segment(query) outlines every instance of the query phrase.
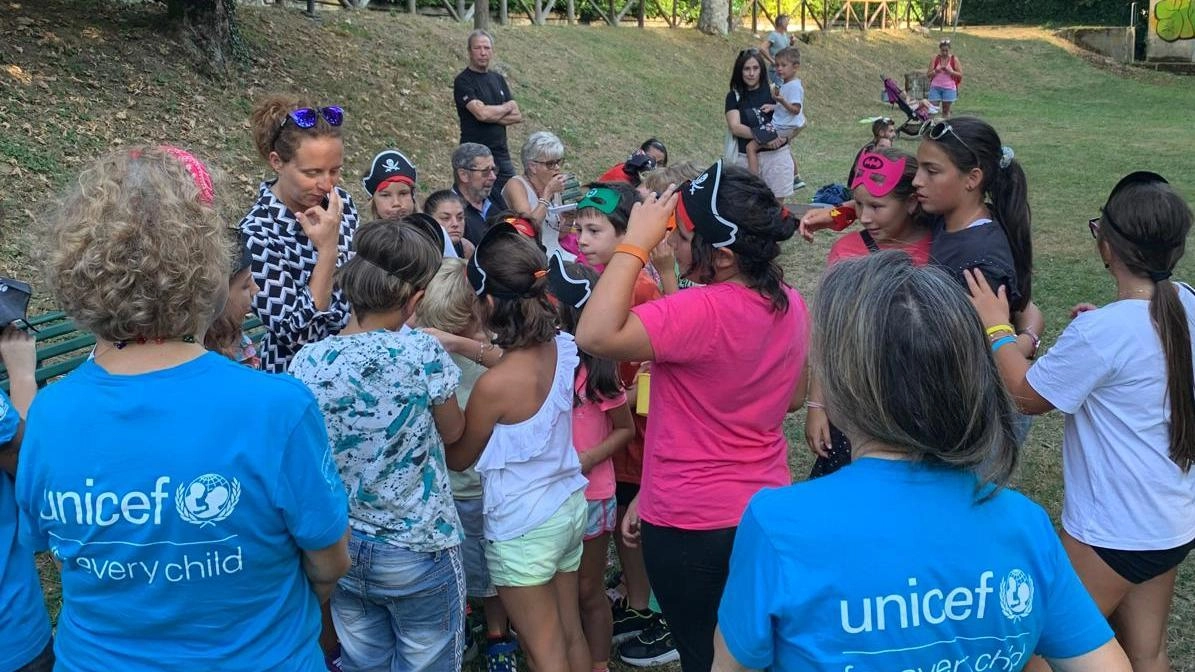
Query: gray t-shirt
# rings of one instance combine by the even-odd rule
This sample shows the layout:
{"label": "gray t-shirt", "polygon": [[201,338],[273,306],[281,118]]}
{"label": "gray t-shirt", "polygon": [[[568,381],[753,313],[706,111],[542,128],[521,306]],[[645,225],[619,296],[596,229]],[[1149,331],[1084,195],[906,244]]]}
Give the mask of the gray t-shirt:
{"label": "gray t-shirt", "polygon": [[772,30],[767,37],[769,55],[774,59],[777,53],[782,49],[790,46],[790,41],[787,35]]}

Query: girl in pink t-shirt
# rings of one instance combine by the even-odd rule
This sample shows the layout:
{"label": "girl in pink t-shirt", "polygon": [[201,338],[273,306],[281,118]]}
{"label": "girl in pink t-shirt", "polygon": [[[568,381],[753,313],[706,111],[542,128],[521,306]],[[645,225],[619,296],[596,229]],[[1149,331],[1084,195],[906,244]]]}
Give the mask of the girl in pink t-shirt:
{"label": "girl in pink t-shirt", "polygon": [[[843,259],[858,257],[888,249],[896,249],[907,253],[915,265],[924,266],[929,262],[931,237],[930,225],[920,211],[913,185],[918,166],[916,157],[890,147],[861,152],[852,171],[853,201],[862,230],[843,235],[832,246],[827,259],[827,268]],[[810,375],[805,432],[806,440],[816,459],[810,474],[811,478],[828,475],[851,462],[851,445],[846,436],[829,422],[818,380]]]}
{"label": "girl in pink t-shirt", "polygon": [[[651,419],[647,426],[642,487],[624,519],[621,532],[629,540],[642,540],[649,578],[671,630],[684,670],[707,670],[712,666],[714,626],[735,533],[748,499],[762,488],[789,485],[787,445],[782,426],[786,413],[802,406],[805,391],[802,374],[808,348],[808,314],[802,295],[784,283],[783,272],[776,262],[782,241],[793,235],[796,222],[760,178],[739,167],[724,168],[720,161],[694,179],[634,206],[625,236],[604,271],[578,327],[577,340],[583,351],[614,359],[652,362]],[[634,282],[652,249],[667,236],[686,278],[704,284],[631,309]],[[669,236],[669,221],[677,223]]]}
{"label": "girl in pink t-shirt", "polygon": [[[578,581],[581,618],[595,671],[607,669],[612,640],[613,622],[611,608],[604,589],[604,580],[610,537],[616,522],[615,475],[612,456],[625,449],[635,432],[632,415],[613,360],[596,357],[580,349],[575,376],[572,437],[581,463],[581,467],[589,482],[585,492],[587,519]],[[572,334],[599,278],[594,269],[565,261],[556,253],[549,261],[549,291],[556,298],[560,329]]]}

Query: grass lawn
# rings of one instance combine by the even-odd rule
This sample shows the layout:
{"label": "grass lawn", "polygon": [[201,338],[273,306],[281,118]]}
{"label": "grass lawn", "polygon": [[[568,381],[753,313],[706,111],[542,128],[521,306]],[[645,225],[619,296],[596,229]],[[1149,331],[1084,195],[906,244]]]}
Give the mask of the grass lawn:
{"label": "grass lawn", "polygon": [[[84,160],[113,145],[170,141],[192,149],[221,169],[222,214],[233,224],[248,207],[264,168],[254,157],[245,123],[252,98],[272,90],[301,90],[347,108],[345,181],[361,207],[366,203],[357,179],[378,149],[394,145],[408,152],[420,169],[421,195],[450,184],[449,155],[458,137],[450,81],[461,67],[465,27],[382,12],[346,14],[326,12],[321,22],[310,22],[295,12],[243,7],[239,11],[252,62],[223,82],[196,77],[178,43],[153,31],[158,15],[144,5],[121,9],[91,0],[0,4],[0,184],[0,274],[30,277],[36,266],[38,217]],[[1107,302],[1115,290],[1095,254],[1086,226],[1120,175],[1142,167],[1162,172],[1189,198],[1195,198],[1190,111],[1195,108],[1195,80],[1097,64],[1040,29],[1008,28],[971,30],[956,36],[953,44],[967,74],[956,111],[983,116],[995,125],[1028,172],[1034,219],[1035,299],[1047,317],[1047,345],[1066,324],[1069,307],[1081,301]],[[567,143],[570,170],[590,179],[615,163],[647,136],[666,141],[674,158],[709,162],[721,151],[722,109],[732,59],[751,37],[741,32],[729,40],[704,37],[691,30],[523,26],[497,29],[496,53],[529,122],[512,130],[512,149],[534,130],[551,129]],[[850,159],[869,134],[859,118],[893,113],[879,101],[880,77],[924,69],[935,51],[935,37],[904,32],[818,35],[801,46],[810,125],[796,144],[802,175],[811,186],[793,199],[807,198],[818,185],[844,180]],[[1024,452],[1017,486],[1058,516],[1062,494],[1060,466],[1061,418],[1053,414],[1037,420]],[[1176,672],[1195,672],[1195,560],[1181,568],[1170,627],[1170,650]],[[811,246],[797,239],[787,244],[783,262],[790,280],[811,298],[830,243],[824,236]],[[799,413],[789,420],[794,476],[803,479],[810,464]],[[57,612],[57,576],[45,572],[48,600]],[[1192,279],[1191,257],[1181,263],[1177,278]],[[915,151],[914,142],[903,140],[897,145]],[[53,305],[42,295],[38,307]]]}

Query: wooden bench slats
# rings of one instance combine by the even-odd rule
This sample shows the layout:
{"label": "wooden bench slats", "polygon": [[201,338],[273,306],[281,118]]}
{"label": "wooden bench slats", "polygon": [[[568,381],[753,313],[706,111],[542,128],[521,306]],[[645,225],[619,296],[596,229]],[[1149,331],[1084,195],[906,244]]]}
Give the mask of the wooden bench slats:
{"label": "wooden bench slats", "polygon": [[[28,317],[26,322],[38,330],[33,334],[37,343],[36,357],[38,366],[34,375],[39,387],[54,379],[71,371],[86,361],[97,340],[93,334],[79,330],[73,321],[61,310]],[[242,323],[242,330],[249,335],[255,344],[259,344],[264,336],[266,329],[258,316],[250,316]],[[0,362],[0,390],[9,391],[9,384],[6,367]],[[73,353],[81,353],[69,357]]]}

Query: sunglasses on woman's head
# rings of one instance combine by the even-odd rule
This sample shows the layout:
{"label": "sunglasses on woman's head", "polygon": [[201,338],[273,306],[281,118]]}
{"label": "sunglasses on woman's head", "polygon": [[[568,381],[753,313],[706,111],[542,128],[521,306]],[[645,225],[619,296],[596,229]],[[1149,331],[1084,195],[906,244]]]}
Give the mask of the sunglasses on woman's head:
{"label": "sunglasses on woman's head", "polygon": [[757,48],[750,48],[744,49],[739,52],[739,57],[747,55],[756,55],[760,53]]}
{"label": "sunglasses on woman's head", "polygon": [[316,108],[299,108],[288,113],[275,132],[271,147],[276,143],[288,120],[300,129],[309,129],[315,127],[318,122],[318,118],[322,116],[330,126],[337,127],[342,125],[344,117],[343,107],[338,106],[329,106]]}
{"label": "sunglasses on woman's head", "polygon": [[1093,238],[1094,239],[1098,239],[1098,235],[1100,226],[1101,217],[1096,217],[1088,220],[1089,229]]}

